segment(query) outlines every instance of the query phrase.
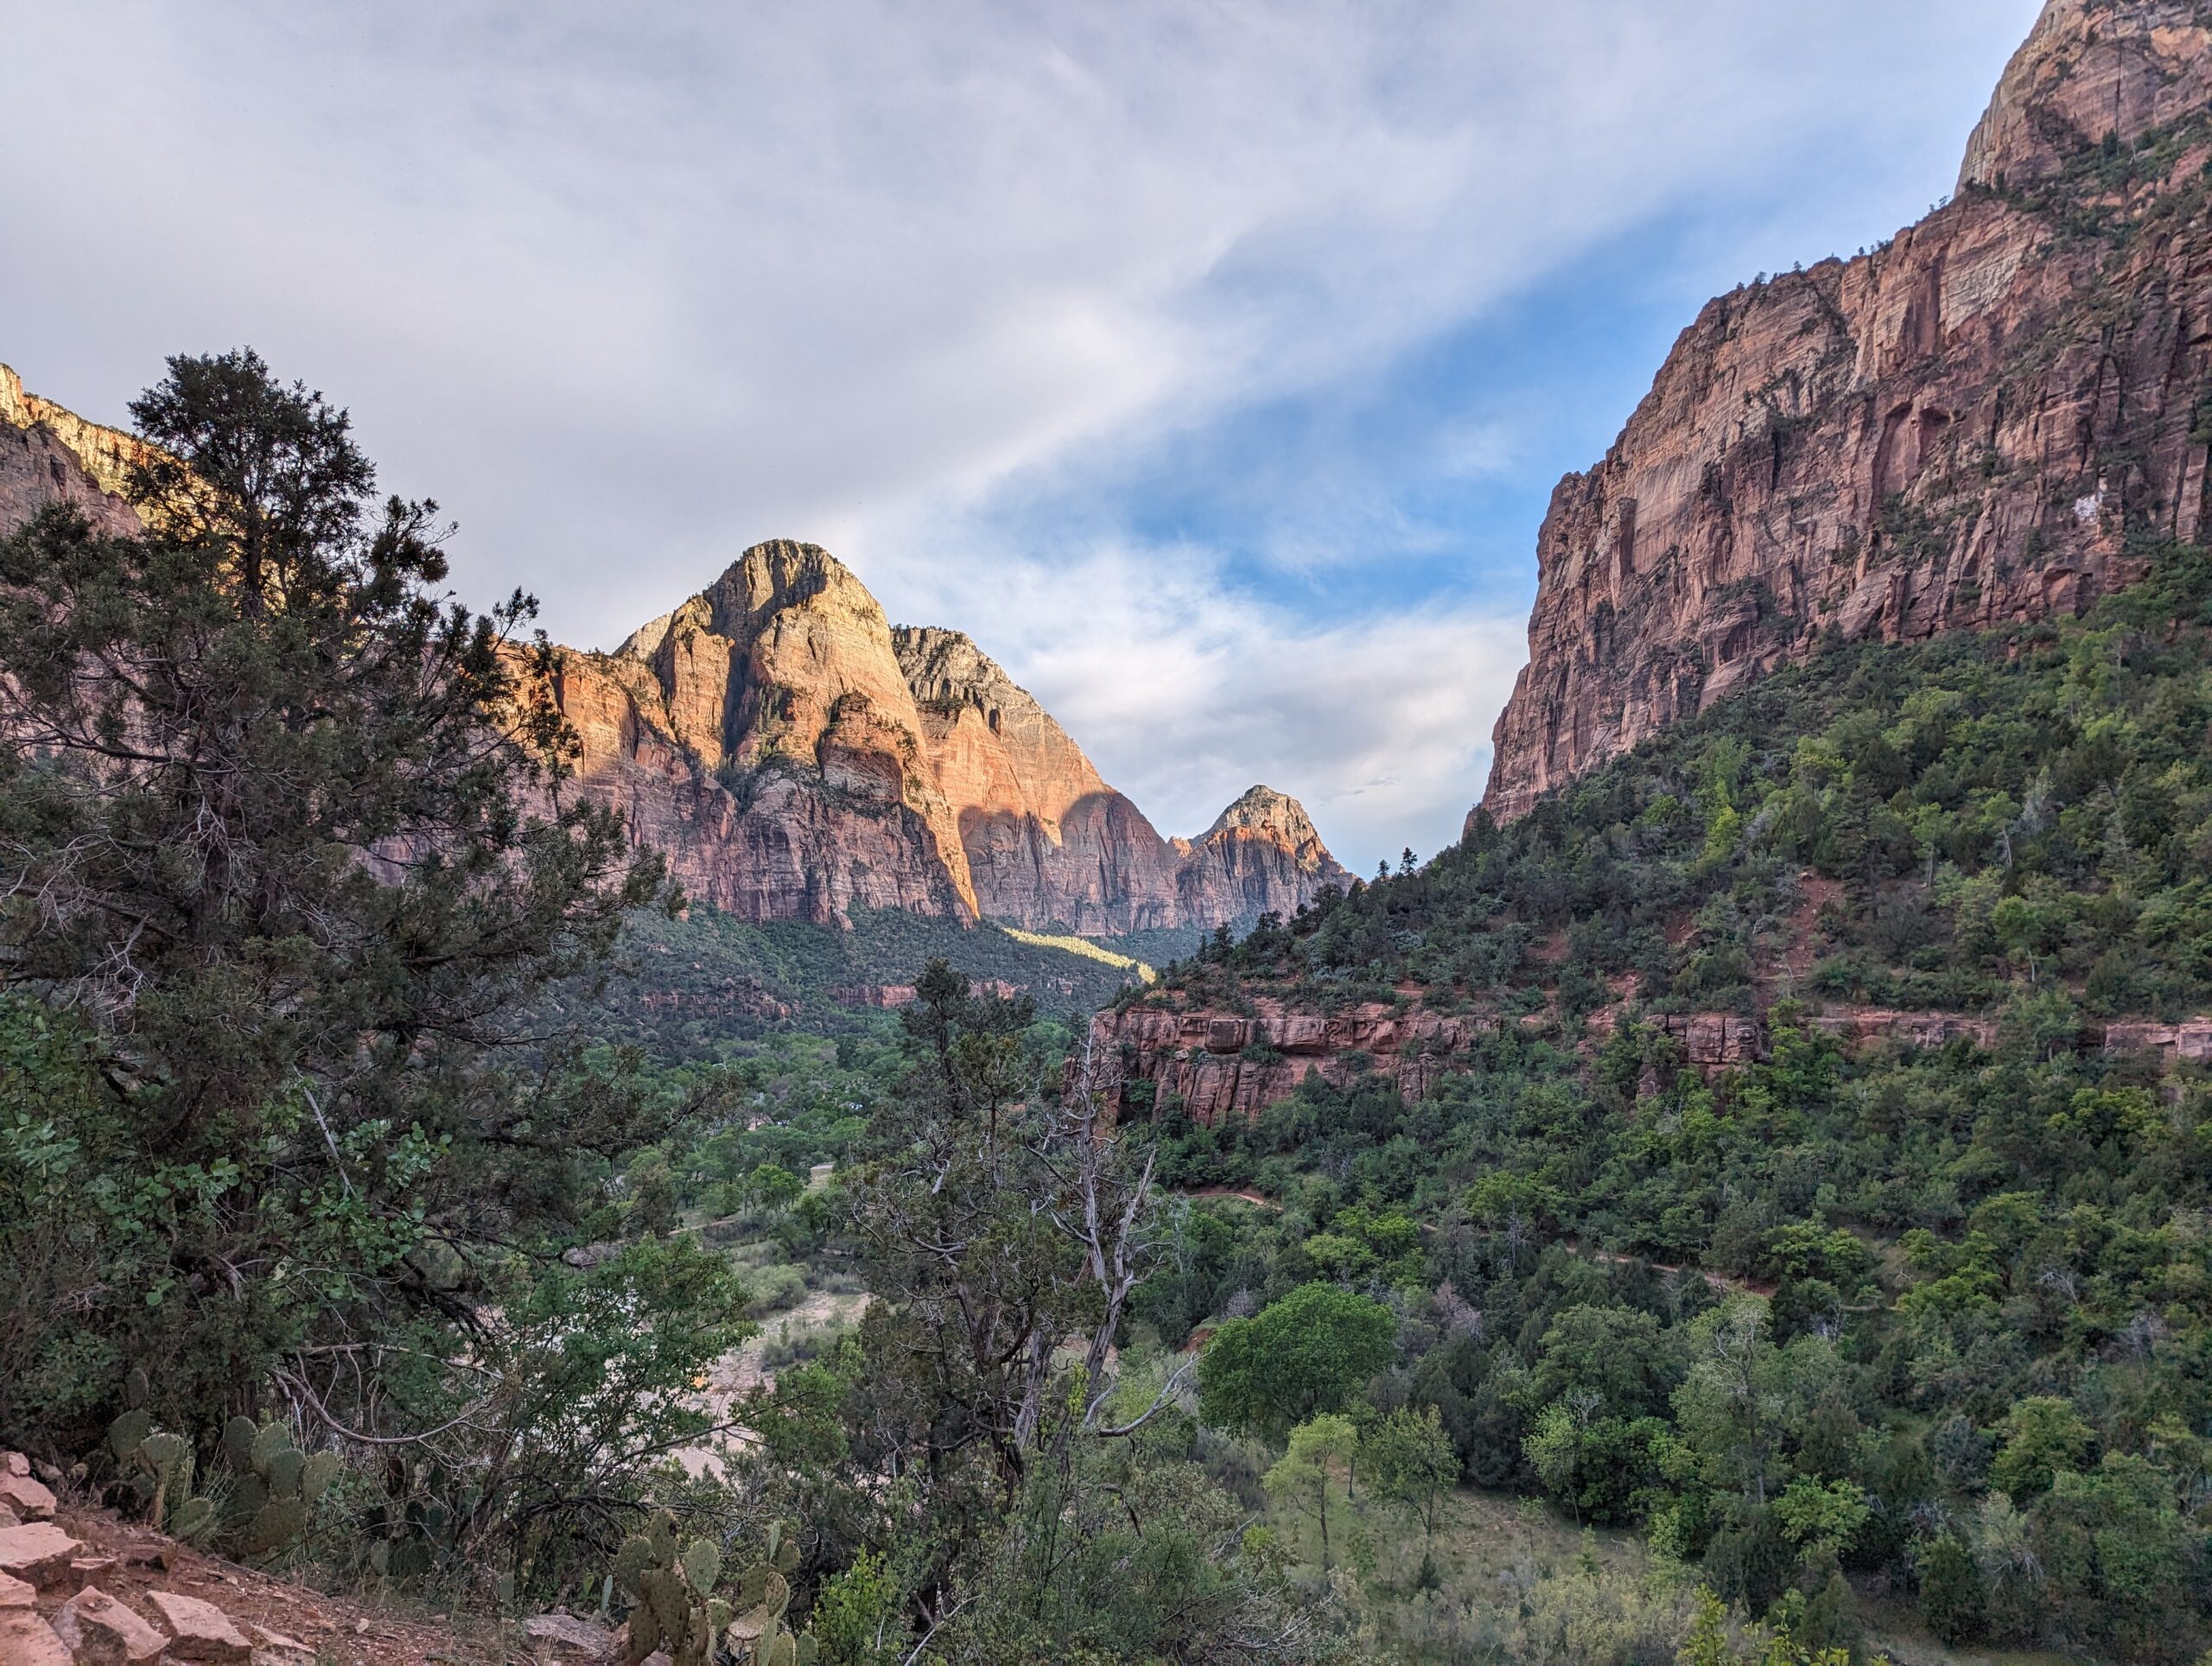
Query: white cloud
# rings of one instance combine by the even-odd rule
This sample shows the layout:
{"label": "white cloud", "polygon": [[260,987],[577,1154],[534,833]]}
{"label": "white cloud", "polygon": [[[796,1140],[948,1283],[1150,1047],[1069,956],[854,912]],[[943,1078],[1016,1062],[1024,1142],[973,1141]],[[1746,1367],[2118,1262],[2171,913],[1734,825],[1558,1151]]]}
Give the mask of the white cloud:
{"label": "white cloud", "polygon": [[[436,493],[462,524],[456,575],[475,595],[533,588],[557,636],[604,645],[699,584],[758,537],[816,537],[874,573],[914,572],[1041,474],[1076,482],[1263,399],[1352,382],[1670,206],[1790,200],[1759,222],[1861,242],[1942,189],[1966,126],[2035,0],[1873,0],[1821,9],[1753,0],[1554,0],[1548,4],[1137,0],[1115,5],[831,0],[793,7],[397,0],[366,9],[246,0],[0,3],[16,154],[0,178],[11,258],[0,269],[0,350],[41,391],[111,420],[167,353],[246,342],[351,404],[393,488]],[[1163,823],[1190,824],[1203,757],[1252,747],[1227,774],[1274,779],[1364,841],[1394,816],[1431,834],[1465,801],[1519,634],[1448,604],[1341,624],[1231,578],[1214,556],[1120,537],[1131,506],[1103,505],[1070,559],[979,545],[944,611],[1029,681]],[[1260,553],[1287,572],[1356,571],[1395,511],[1353,481],[1304,481]],[[1480,477],[1520,466],[1510,434],[1463,427],[1431,443],[1440,474]]]}
{"label": "white cloud", "polygon": [[1112,784],[1135,799],[1164,833],[1198,834],[1243,789],[1261,781],[1300,798],[1338,857],[1363,869],[1410,845],[1425,857],[1454,839],[1488,763],[1490,728],[1524,655],[1523,620],[1466,602],[1318,620],[1272,603],[1229,582],[1216,553],[1198,546],[1147,547],[1103,541],[1038,556],[1007,550],[972,531],[955,559],[867,561],[859,569],[896,620],[988,620],[979,639],[1079,740]]}

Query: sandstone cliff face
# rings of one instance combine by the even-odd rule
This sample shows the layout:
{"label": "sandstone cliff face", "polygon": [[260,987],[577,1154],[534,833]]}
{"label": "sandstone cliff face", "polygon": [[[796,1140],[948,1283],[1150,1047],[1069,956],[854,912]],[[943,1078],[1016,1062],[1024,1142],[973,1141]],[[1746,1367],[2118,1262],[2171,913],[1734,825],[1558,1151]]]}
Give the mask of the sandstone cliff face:
{"label": "sandstone cliff face", "polygon": [[874,600],[843,565],[817,546],[778,541],[749,550],[710,588],[632,634],[613,656],[569,653],[556,692],[584,742],[581,785],[624,810],[643,836],[666,851],[688,892],[747,919],[841,920],[855,907],[889,907],[1101,935],[1214,926],[1273,910],[1288,914],[1326,885],[1348,883],[1294,801],[1255,787],[1196,843],[1164,840],[1131,802],[1109,786],[1066,732],[963,634],[934,628],[892,628]]}
{"label": "sandstone cliff face", "polygon": [[1155,1105],[1170,1094],[1182,1100],[1195,1121],[1211,1127],[1234,1116],[1254,1121],[1266,1107],[1288,1097],[1310,1071],[1341,1086],[1363,1068],[1395,1082],[1409,1103],[1419,1100],[1466,1050],[1471,1038],[1500,1021],[1493,1017],[1443,1016],[1370,1002],[1331,1015],[1292,1011],[1274,997],[1259,997],[1252,1016],[1205,1009],[1179,1012],[1146,1006],[1101,1012],[1094,1020],[1090,1037],[1091,1084],[1122,1115],[1130,1111],[1129,1087],[1141,1081],[1154,1084]]}
{"label": "sandstone cliff face", "polygon": [[118,535],[136,532],[139,521],[121,495],[130,464],[146,453],[143,443],[131,436],[89,423],[51,402],[26,392],[16,372],[0,363],[0,531],[22,524],[52,501],[73,503],[96,525]]}
{"label": "sandstone cliff face", "polygon": [[[619,808],[639,839],[663,850],[689,895],[747,920],[849,921],[854,910],[888,909],[1103,935],[1217,926],[1274,911],[1287,915],[1327,885],[1349,883],[1294,800],[1254,787],[1198,842],[1164,840],[1131,802],[1108,785],[1065,731],[964,635],[938,629],[892,629],[877,601],[844,566],[817,546],[778,540],[749,550],[707,589],[632,633],[613,654],[564,652],[553,692],[582,744],[575,789]],[[0,532],[63,500],[118,535],[137,531],[138,518],[119,494],[143,443],[25,392],[15,372],[0,365]]]}
{"label": "sandstone cliff face", "polygon": [[1529,662],[1496,728],[1493,769],[1480,810],[1511,820],[1546,792],[1810,650],[1824,633],[1904,639],[2072,611],[2141,574],[2140,539],[2203,536],[2212,390],[2212,241],[2203,169],[2212,152],[2212,16],[2190,0],[2051,0],[1969,143],[1960,197],[1874,253],[1776,277],[1711,302],[1679,342],[1605,461],[1560,483],[1541,531]]}

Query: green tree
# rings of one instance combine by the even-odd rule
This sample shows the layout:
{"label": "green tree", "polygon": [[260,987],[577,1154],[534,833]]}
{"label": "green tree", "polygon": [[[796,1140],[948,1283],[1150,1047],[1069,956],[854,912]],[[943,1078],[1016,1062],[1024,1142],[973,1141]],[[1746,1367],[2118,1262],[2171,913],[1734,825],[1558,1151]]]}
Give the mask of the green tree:
{"label": "green tree", "polygon": [[2024,1399],[2014,1407],[2000,1426],[2001,1445],[1990,1469],[1993,1482],[2023,1506],[2051,1487],[2056,1475],[2079,1471],[2094,1441],[2094,1433],[2065,1399],[2040,1395]]}
{"label": "green tree", "polygon": [[[0,1427],[68,1451],[89,1448],[132,1364],[146,1373],[161,1422],[195,1433],[281,1397],[310,1437],[442,1446],[480,1491],[464,1533],[529,1532],[523,1495],[569,1496],[562,1460],[484,1480],[523,1453],[466,1444],[544,1383],[543,1351],[496,1344],[485,1319],[577,1295],[556,1251],[613,1167],[715,1098],[714,1084],[665,1091],[625,1057],[588,1063],[551,1008],[584,1014],[630,911],[673,900],[658,858],[632,851],[621,821],[567,788],[575,744],[550,695],[556,651],[518,638],[533,608],[520,594],[484,616],[451,601],[434,505],[373,500],[373,472],[340,410],[243,353],[170,360],[168,378],[132,408],[149,443],[128,483],[143,531],[110,537],[66,506],[47,509],[0,545]],[[619,1382],[650,1398],[696,1372],[693,1347],[726,1341],[722,1295],[680,1269],[636,1269],[627,1304],[672,1324]],[[601,1500],[634,1485],[657,1439],[682,1433],[632,1399],[611,1418],[633,1433]]]}
{"label": "green tree", "polygon": [[631,1205],[629,1222],[633,1232],[651,1237],[663,1237],[674,1230],[678,1222],[678,1182],[664,1152],[650,1148],[631,1165],[626,1178]]}
{"label": "green tree", "polygon": [[1986,1596],[1982,1574],[1971,1549],[1950,1533],[1926,1542],[1919,1549],[1916,1562],[1920,1580],[1920,1606],[1931,1630],[1940,1640],[1955,1646],[1976,1641],[1984,1634]]}
{"label": "green tree", "polygon": [[1359,1449],[1376,1497],[1407,1510],[1422,1524],[1425,1542],[1433,1538],[1441,1505],[1459,1478],[1460,1466],[1457,1450],[1443,1425],[1438,1407],[1404,1407],[1384,1415],[1363,1437]]}
{"label": "green tree", "polygon": [[1217,1427],[1248,1428],[1260,1434],[1280,1433],[1322,1412],[1341,1409],[1393,1356],[1396,1319],[1383,1305],[1331,1284],[1310,1283],[1291,1292],[1255,1317],[1226,1320],[1209,1341],[1199,1364],[1202,1416]]}
{"label": "green tree", "polygon": [[817,1644],[822,1666],[885,1666],[906,1656],[910,1637],[899,1611],[902,1595],[886,1555],[862,1548],[845,1569],[823,1581],[808,1627]]}
{"label": "green tree", "polygon": [[1357,1430],[1348,1416],[1325,1412],[1300,1424],[1291,1432],[1284,1456],[1269,1469],[1263,1481],[1270,1497],[1313,1517],[1319,1524],[1322,1567],[1325,1571],[1332,1564],[1329,1514],[1329,1497],[1341,1473],[1348,1494],[1351,1468],[1361,1444]]}

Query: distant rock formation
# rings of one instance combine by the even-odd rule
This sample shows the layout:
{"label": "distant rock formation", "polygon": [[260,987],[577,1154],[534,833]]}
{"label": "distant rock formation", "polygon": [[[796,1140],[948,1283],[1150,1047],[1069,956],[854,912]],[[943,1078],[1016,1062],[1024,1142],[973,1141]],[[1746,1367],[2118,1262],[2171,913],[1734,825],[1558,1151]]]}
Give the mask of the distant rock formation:
{"label": "distant rock formation", "polygon": [[581,784],[623,810],[645,836],[667,852],[688,891],[742,919],[840,921],[855,907],[892,907],[1100,936],[1211,927],[1297,908],[1325,885],[1349,883],[1294,800],[1255,787],[1196,842],[1164,840],[1132,803],[1105,783],[1074,741],[964,634],[943,629],[891,626],[873,596],[836,558],[815,545],[777,541],[750,549],[709,589],[633,633],[613,655],[568,654],[556,692],[584,742]]}
{"label": "distant rock formation", "polygon": [[2205,170],[2212,149],[2212,33],[2190,0],[2050,0],[1969,142],[1957,198],[1875,252],[1779,276],[1712,302],[1681,340],[1604,461],[1557,486],[1540,537],[1529,660],[1495,730],[1494,764],[1480,810],[1510,821],[1546,792],[1810,651],[1825,633],[1897,640],[2072,612],[2143,572],[2132,538],[2203,537],[2212,418],[2212,237]]}
{"label": "distant rock formation", "polygon": [[147,452],[136,436],[88,423],[61,407],[24,391],[16,372],[0,363],[0,531],[14,528],[51,502],[73,502],[96,525],[113,532],[127,534],[138,529],[137,517],[121,497],[130,464]]}
{"label": "distant rock formation", "polygon": [[[582,742],[576,786],[624,812],[639,840],[662,849],[689,895],[748,921],[847,922],[852,910],[885,908],[1103,936],[1214,927],[1294,911],[1325,886],[1350,884],[1294,799],[1254,786],[1196,841],[1163,839],[1132,803],[1105,783],[1074,741],[964,634],[935,628],[892,628],[874,596],[836,558],[813,544],[776,540],[748,550],[708,588],[637,630],[611,655],[564,649],[552,692]],[[24,391],[16,372],[0,364],[0,533],[54,501],[70,501],[110,531],[131,533],[139,523],[121,493],[144,443]]]}

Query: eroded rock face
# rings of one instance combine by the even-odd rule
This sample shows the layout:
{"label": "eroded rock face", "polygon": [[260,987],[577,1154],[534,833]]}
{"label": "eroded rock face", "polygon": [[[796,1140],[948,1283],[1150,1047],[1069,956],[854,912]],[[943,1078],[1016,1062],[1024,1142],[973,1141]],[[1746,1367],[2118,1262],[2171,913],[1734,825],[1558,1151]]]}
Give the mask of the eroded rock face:
{"label": "eroded rock face", "polygon": [[888,908],[1104,935],[1225,924],[1272,910],[1287,914],[1327,884],[1348,881],[1293,799],[1255,787],[1196,843],[1164,840],[1131,802],[1107,785],[1069,735],[966,636],[943,629],[891,627],[874,598],[836,558],[814,545],[779,542],[750,549],[711,588],[639,630],[613,655],[567,654],[556,696],[583,741],[581,785],[623,811],[645,840],[664,850],[688,893],[743,919],[842,921],[855,908]]}
{"label": "eroded rock face", "polygon": [[[1480,809],[1509,821],[1548,792],[1812,649],[1823,633],[1898,640],[2075,611],[2145,570],[2130,534],[2197,540],[2207,512],[2205,396],[2212,391],[2212,238],[2205,212],[2212,37],[2184,0],[2051,1],[1970,143],[1960,197],[1872,253],[1777,277],[1711,302],[1681,338],[1607,457],[1557,486],[1541,532],[1529,661],[1496,728],[1494,766]],[[2158,169],[2132,181],[2103,164],[2186,117]]]}
{"label": "eroded rock face", "polygon": [[1466,1050],[1473,1036],[1501,1021],[1491,1016],[1446,1016],[1371,1002],[1330,1015],[1295,1012],[1272,997],[1260,997],[1252,1016],[1203,1010],[1179,1013],[1143,1006],[1097,1014],[1090,1036],[1090,1084],[1122,1113],[1129,1110],[1128,1087],[1140,1081],[1154,1084],[1155,1105],[1170,1094],[1184,1101],[1194,1120],[1212,1127],[1234,1116],[1255,1121],[1267,1107],[1288,1097],[1310,1071],[1342,1086],[1367,1071],[1395,1082],[1408,1102],[1421,1099]]}
{"label": "eroded rock face", "polygon": [[72,503],[100,529],[123,536],[137,531],[140,523],[121,494],[130,463],[145,455],[145,447],[132,436],[91,423],[51,402],[26,392],[16,372],[0,363],[0,531],[14,528],[54,501]]}
{"label": "eroded rock face", "polygon": [[[815,545],[778,540],[751,548],[708,588],[636,632],[612,655],[564,650],[551,692],[582,743],[576,787],[620,811],[640,841],[662,849],[689,895],[746,920],[849,921],[854,910],[890,909],[1105,936],[1236,923],[1271,910],[1288,915],[1325,885],[1348,883],[1294,800],[1255,787],[1197,842],[1164,839],[1133,803],[1105,784],[1073,739],[963,634],[929,628],[893,630],[875,599],[836,558]],[[105,530],[128,535],[139,523],[120,493],[143,443],[24,391],[15,372],[0,365],[0,532],[12,529],[54,500],[73,503]]]}

